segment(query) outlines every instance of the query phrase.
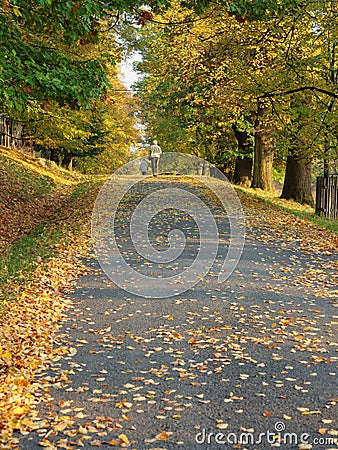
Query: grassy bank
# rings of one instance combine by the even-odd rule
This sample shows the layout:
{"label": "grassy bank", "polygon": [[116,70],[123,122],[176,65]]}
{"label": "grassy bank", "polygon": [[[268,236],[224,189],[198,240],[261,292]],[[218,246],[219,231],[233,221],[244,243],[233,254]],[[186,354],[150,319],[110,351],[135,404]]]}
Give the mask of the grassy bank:
{"label": "grassy bank", "polygon": [[336,220],[320,217],[316,215],[313,207],[306,205],[302,205],[294,201],[281,199],[274,192],[267,192],[259,189],[245,188],[236,186],[235,189],[239,192],[259,201],[290,214],[292,214],[300,219],[306,220],[317,226],[338,234],[338,221]]}
{"label": "grassy bank", "polygon": [[39,265],[43,265],[60,250],[65,247],[83,225],[88,221],[96,194],[103,181],[97,181],[93,178],[89,178],[75,172],[70,172],[55,165],[47,166],[48,162],[16,151],[0,148],[0,180],[1,184],[0,205],[0,302],[11,295],[13,285],[30,279],[34,271]]}
{"label": "grassy bank", "polygon": [[[76,217],[74,204],[84,204],[88,192],[95,188],[92,183],[83,182],[72,189],[69,193],[69,197],[64,201],[62,209],[57,210],[55,213],[42,222],[33,227],[31,231],[15,239],[11,246],[0,256],[0,286],[13,280],[24,279],[28,279],[38,264],[42,264],[55,254],[59,248],[67,245],[72,237],[80,226],[80,222]],[[86,220],[85,213],[83,219]]]}

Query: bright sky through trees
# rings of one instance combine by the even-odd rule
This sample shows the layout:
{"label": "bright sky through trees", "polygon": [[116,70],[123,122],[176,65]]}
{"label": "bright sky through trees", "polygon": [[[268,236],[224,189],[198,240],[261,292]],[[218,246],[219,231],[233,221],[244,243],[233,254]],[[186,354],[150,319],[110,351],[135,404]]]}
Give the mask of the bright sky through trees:
{"label": "bright sky through trees", "polygon": [[131,86],[138,80],[139,76],[136,71],[135,71],[133,66],[135,62],[141,61],[141,55],[138,53],[133,53],[121,63],[120,68],[120,77],[121,81],[125,84],[128,89],[131,89]]}

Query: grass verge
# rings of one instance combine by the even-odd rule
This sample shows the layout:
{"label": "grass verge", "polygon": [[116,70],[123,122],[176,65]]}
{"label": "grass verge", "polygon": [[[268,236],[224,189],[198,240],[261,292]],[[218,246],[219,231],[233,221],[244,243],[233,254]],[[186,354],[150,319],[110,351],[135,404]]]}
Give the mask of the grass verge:
{"label": "grass verge", "polygon": [[42,262],[52,256],[55,249],[63,236],[62,229],[55,227],[50,227],[49,224],[40,224],[30,233],[20,238],[11,246],[0,260],[0,285],[14,278],[24,278],[36,268],[37,264]]}
{"label": "grass verge", "polygon": [[92,203],[99,188],[101,183],[95,182],[84,182],[80,183],[72,189],[62,209],[57,211],[54,215],[44,222],[39,224],[29,233],[16,239],[4,254],[0,258],[0,302],[10,297],[12,292],[11,286],[12,282],[18,283],[22,283],[29,280],[38,265],[43,265],[61,249],[66,247],[71,239],[78,233],[84,222],[88,221]]}
{"label": "grass verge", "polygon": [[338,234],[338,221],[336,220],[317,216],[313,208],[307,205],[303,205],[293,201],[279,198],[274,192],[268,192],[258,189],[246,188],[235,186],[236,190],[250,196],[255,199],[284,211],[304,220],[307,220],[317,226]]}

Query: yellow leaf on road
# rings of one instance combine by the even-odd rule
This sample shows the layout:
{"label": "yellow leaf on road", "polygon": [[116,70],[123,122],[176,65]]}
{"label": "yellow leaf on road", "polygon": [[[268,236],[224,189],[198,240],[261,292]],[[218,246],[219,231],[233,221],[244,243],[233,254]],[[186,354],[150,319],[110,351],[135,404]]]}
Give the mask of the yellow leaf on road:
{"label": "yellow leaf on road", "polygon": [[164,431],[162,432],[155,437],[156,440],[167,440],[169,437],[171,433],[167,432],[168,431]]}
{"label": "yellow leaf on road", "polygon": [[128,438],[125,434],[120,434],[118,437],[120,441],[120,442],[125,444],[130,445],[130,442]]}

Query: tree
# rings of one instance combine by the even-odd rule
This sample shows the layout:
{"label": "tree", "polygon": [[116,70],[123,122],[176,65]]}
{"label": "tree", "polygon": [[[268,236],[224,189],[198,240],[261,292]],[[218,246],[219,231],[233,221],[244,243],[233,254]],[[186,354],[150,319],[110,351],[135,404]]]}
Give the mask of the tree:
{"label": "tree", "polygon": [[[273,7],[274,2],[258,0],[254,2],[236,1],[223,7],[204,2],[202,19],[191,10],[182,8],[182,4],[197,10],[191,2],[172,3],[172,9],[144,21],[140,48],[145,48],[143,63],[139,67],[147,74],[144,81],[146,101],[143,105],[144,110],[151,111],[148,117],[149,126],[158,128],[163,121],[183,129],[188,139],[187,149],[211,160],[222,151],[231,153],[229,129],[242,116],[256,117],[255,148],[253,186],[272,190],[272,169],[274,148],[283,148],[285,120],[294,120],[287,125],[294,129],[294,137],[285,156],[285,161],[291,161],[297,148],[298,163],[334,153],[336,140],[334,136],[337,120],[334,114],[335,107],[337,72],[334,62],[334,40],[337,35],[337,5],[333,2],[314,1],[305,5],[297,1],[289,1],[290,10],[283,8],[288,2],[282,2]],[[316,112],[318,120],[313,121],[313,116],[308,115],[298,117],[293,112],[293,104],[301,100],[305,91],[309,94],[308,100]],[[303,120],[302,129],[297,129],[297,120]],[[305,131],[310,144],[304,142]],[[256,12],[265,12],[259,18]],[[230,8],[230,15],[225,14]],[[237,162],[244,161],[237,157]]]}
{"label": "tree", "polygon": [[[117,77],[117,69],[111,69],[110,83],[112,87],[102,101],[98,101],[89,109],[81,108],[73,110],[68,106],[60,107],[57,103],[49,104],[48,111],[44,111],[43,118],[39,112],[34,120],[28,121],[26,125],[26,134],[33,143],[36,150],[41,152],[43,156],[47,157],[68,167],[72,167],[74,161],[77,167],[86,171],[105,172],[110,171],[128,160],[130,145],[136,141],[138,133],[135,127],[135,120],[132,116],[131,104],[132,100],[123,89],[123,87]],[[116,159],[115,163],[107,161]],[[100,157],[101,152],[105,154]],[[82,158],[86,160],[81,163]]]}
{"label": "tree", "polygon": [[134,99],[131,95],[124,91],[123,87],[117,78],[111,81],[112,89],[106,101],[102,118],[106,132],[104,139],[103,151],[95,154],[94,157],[89,156],[78,158],[76,160],[77,167],[87,173],[111,173],[119,167],[128,162],[131,157],[131,147],[136,147],[140,137],[140,130],[137,126],[137,121],[133,113],[135,108]]}
{"label": "tree", "polygon": [[287,158],[285,177],[281,198],[287,199],[291,199],[300,203],[305,204],[314,205],[314,202],[312,194],[312,179],[311,175],[312,163],[302,158],[297,156],[291,152],[290,153]]}
{"label": "tree", "polygon": [[320,118],[312,95],[308,93],[301,93],[291,99],[288,106],[288,116],[284,114],[284,127],[281,132],[280,143],[284,141],[283,145],[286,150],[280,152],[286,159],[286,167],[284,183],[281,198],[292,199],[300,203],[305,203],[313,206],[314,203],[312,193],[312,179],[311,175],[312,161],[318,153],[316,140],[316,136],[312,131],[321,128]]}
{"label": "tree", "polygon": [[[244,31],[242,25],[230,18],[224,17],[224,9],[215,7],[207,20],[194,22],[191,11],[181,11],[177,3],[174,9],[167,11],[165,15],[155,19],[159,23],[181,23],[178,28],[154,25],[150,25],[142,31],[143,39],[139,44],[144,50],[144,61],[138,67],[149,74],[143,83],[143,110],[152,111],[146,118],[151,127],[159,128],[164,118],[168,122],[177,122],[176,126],[184,129],[189,139],[191,151],[213,162],[217,160],[220,152],[227,153],[231,158],[233,146],[229,145],[232,123],[244,115],[253,116],[257,113],[252,107],[257,97],[267,85],[266,71],[271,69],[271,56],[274,52],[260,47],[262,30],[250,24],[246,25]],[[272,184],[272,157],[267,165],[264,158],[269,150],[262,150],[260,161],[257,156],[255,177],[257,185],[271,188]],[[259,164],[271,167],[270,173],[259,170]],[[262,148],[269,139],[261,139],[255,148]],[[236,175],[243,156],[240,146]],[[270,180],[257,180],[264,173]],[[262,135],[257,133],[257,139]]]}
{"label": "tree", "polygon": [[236,157],[233,179],[233,183],[246,187],[250,187],[252,180],[252,170],[253,164],[252,151],[252,143],[247,131],[241,131],[235,127],[234,133],[238,142],[238,153],[239,153]]}
{"label": "tree", "polygon": [[[123,1],[119,2],[101,3],[88,1],[80,3],[70,2],[64,3],[58,0],[52,3],[48,1],[31,2],[19,1],[14,5],[4,3],[0,16],[0,22],[8,19],[8,26],[1,27],[3,51],[0,58],[3,58],[0,97],[3,101],[0,110],[3,116],[22,126],[26,137],[42,154],[66,165],[78,164],[80,158],[89,158],[96,157],[114,142],[120,142],[117,149],[111,151],[111,155],[124,154],[123,158],[117,158],[119,162],[126,161],[126,154],[137,133],[132,125],[136,122],[125,113],[131,100],[122,92],[124,88],[118,80],[118,63],[123,55],[116,42],[116,33],[113,26],[118,17],[118,8],[130,9]],[[124,126],[130,138],[124,136],[125,145],[120,140],[121,130]]]}
{"label": "tree", "polygon": [[267,107],[259,102],[257,109],[255,124],[255,136],[254,159],[254,166],[252,183],[252,187],[269,191],[273,191],[273,179],[272,175],[273,171],[274,146],[273,133],[273,124],[268,114]]}
{"label": "tree", "polygon": [[[217,75],[213,72],[216,55],[209,53],[208,37],[213,33],[212,24],[207,23],[205,27],[198,26],[196,30],[189,19],[191,11],[179,11],[176,7],[155,19],[166,23],[175,22],[183,23],[178,27],[159,27],[150,24],[141,31],[143,37],[136,43],[143,51],[143,61],[139,66],[140,70],[149,74],[138,86],[142,93],[141,100],[143,118],[151,133],[159,136],[162,142],[166,142],[168,148],[181,149],[205,158],[214,163],[224,163],[224,159],[220,156],[226,146],[233,150],[233,139],[229,146],[229,135],[231,135],[231,125],[229,121],[224,119],[224,112],[220,107],[224,102],[229,91],[224,92],[217,82]],[[204,45],[200,35],[206,36]]]}
{"label": "tree", "polygon": [[[0,86],[0,102],[10,109],[24,110],[30,107],[32,102],[55,101],[61,105],[86,106],[105,92],[109,84],[106,74],[106,65],[112,61],[113,57],[110,53],[102,52],[94,57],[87,57],[86,45],[99,45],[102,33],[110,33],[123,11],[128,12],[145,3],[137,0],[131,5],[128,0],[114,0],[98,2],[93,0],[76,1],[48,0],[17,0],[13,2],[3,0],[0,9],[0,40],[1,44],[0,65],[1,69]],[[156,8],[167,2],[158,0],[147,2],[152,7]]]}

